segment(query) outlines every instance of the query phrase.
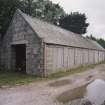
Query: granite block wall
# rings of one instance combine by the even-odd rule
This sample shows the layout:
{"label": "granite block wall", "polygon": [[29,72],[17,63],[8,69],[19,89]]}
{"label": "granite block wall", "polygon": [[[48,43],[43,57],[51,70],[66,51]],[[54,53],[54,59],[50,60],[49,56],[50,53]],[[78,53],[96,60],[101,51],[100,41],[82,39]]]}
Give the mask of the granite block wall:
{"label": "granite block wall", "polygon": [[84,65],[95,64],[105,60],[104,53],[105,55],[105,52],[103,51],[101,51],[90,49],[81,48],[71,47],[56,45],[46,45],[45,54],[45,65],[44,63],[45,67],[46,75],[50,75],[49,74],[58,72],[62,70],[64,71],[69,70],[73,68],[74,68]]}
{"label": "granite block wall", "polygon": [[43,75],[43,49],[42,42],[35,32],[32,29],[20,14],[16,13],[14,16],[13,21],[12,21],[6,34],[3,38],[2,47],[0,51],[1,51],[1,55],[0,59],[2,67],[4,67],[6,69],[11,70],[15,69],[16,58],[15,57],[15,51],[13,47],[14,45],[25,44],[26,46],[26,73],[34,75]]}

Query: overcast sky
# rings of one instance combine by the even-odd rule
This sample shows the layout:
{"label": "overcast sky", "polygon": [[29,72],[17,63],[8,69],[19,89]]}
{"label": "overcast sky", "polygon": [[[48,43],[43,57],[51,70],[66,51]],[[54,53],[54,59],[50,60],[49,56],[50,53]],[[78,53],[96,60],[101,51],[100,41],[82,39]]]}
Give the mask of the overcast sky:
{"label": "overcast sky", "polygon": [[93,34],[95,37],[100,38],[100,37],[105,39],[105,0],[51,0],[55,3],[58,3],[63,7],[66,12],[66,13],[70,13],[71,11],[75,12],[78,11],[82,13],[85,13],[88,19],[87,21],[91,24],[90,25],[88,28],[88,32],[87,33],[88,35]]}

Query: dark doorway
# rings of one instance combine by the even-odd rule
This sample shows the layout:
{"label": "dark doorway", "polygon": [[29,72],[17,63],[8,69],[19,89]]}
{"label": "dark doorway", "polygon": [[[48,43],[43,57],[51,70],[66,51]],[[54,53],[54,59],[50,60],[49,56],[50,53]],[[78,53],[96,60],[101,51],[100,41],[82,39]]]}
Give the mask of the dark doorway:
{"label": "dark doorway", "polygon": [[17,71],[21,72],[26,73],[26,45],[24,44],[20,44],[18,45],[14,45],[15,53],[16,62],[15,67],[16,65],[16,71]]}

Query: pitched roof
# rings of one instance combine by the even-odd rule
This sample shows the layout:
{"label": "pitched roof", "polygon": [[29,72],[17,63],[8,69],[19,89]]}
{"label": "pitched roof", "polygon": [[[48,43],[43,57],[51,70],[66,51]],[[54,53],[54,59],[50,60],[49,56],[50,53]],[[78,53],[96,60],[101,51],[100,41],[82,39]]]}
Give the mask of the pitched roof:
{"label": "pitched roof", "polygon": [[104,50],[104,48],[103,48],[96,42],[85,38],[78,34],[76,34],[74,33],[59,27],[43,21],[39,19],[35,18],[31,18],[33,17],[27,15],[21,11],[19,10],[16,11],[23,16],[23,17],[32,28],[37,34],[45,43],[54,44],[64,45],[78,47],[93,49],[100,50]]}

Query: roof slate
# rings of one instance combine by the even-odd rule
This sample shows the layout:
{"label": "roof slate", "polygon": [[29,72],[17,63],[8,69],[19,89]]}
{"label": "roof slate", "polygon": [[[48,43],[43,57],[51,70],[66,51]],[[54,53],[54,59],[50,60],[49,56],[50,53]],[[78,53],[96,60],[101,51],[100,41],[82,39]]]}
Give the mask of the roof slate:
{"label": "roof slate", "polygon": [[19,10],[16,11],[23,16],[23,17],[28,23],[37,34],[39,38],[43,39],[43,40],[45,43],[54,44],[64,45],[69,46],[78,47],[92,49],[100,50],[104,50],[105,49],[96,42],[89,39],[85,38],[82,36],[78,34],[76,34],[74,33],[59,27],[43,21],[39,19],[35,18],[31,18],[33,17],[27,15],[21,11]]}

